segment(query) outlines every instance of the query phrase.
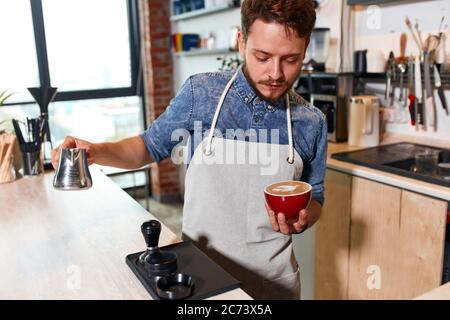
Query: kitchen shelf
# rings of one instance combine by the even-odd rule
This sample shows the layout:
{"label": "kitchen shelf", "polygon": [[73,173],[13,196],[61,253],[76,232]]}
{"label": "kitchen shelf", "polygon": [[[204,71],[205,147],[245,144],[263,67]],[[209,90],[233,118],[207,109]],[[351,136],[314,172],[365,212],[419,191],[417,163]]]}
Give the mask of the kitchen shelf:
{"label": "kitchen shelf", "polygon": [[231,50],[228,48],[219,48],[217,49],[191,49],[190,51],[176,52],[174,54],[175,57],[196,56],[209,55],[215,55],[230,54],[239,52],[236,50]]}
{"label": "kitchen shelf", "polygon": [[174,15],[169,19],[172,21],[178,21],[185,20],[193,18],[212,14],[225,11],[231,10],[239,7],[237,6],[223,5],[222,6],[218,6],[210,8],[200,9],[194,10],[190,12],[185,13],[176,15]]}

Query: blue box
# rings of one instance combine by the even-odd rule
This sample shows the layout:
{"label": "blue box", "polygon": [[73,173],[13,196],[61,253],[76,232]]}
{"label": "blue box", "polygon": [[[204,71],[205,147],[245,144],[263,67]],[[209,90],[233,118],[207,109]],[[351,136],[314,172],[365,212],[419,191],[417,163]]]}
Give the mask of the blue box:
{"label": "blue box", "polygon": [[197,10],[205,8],[205,1],[203,0],[191,0],[191,9],[193,10]]}
{"label": "blue box", "polygon": [[183,34],[182,41],[182,51],[189,51],[194,48],[199,48],[200,46],[200,35],[196,34]]}
{"label": "blue box", "polygon": [[181,13],[186,13],[191,11],[192,10],[191,3],[192,5],[191,0],[180,0],[181,9]]}
{"label": "blue box", "polygon": [[172,11],[173,15],[178,15],[182,13],[181,7],[181,3],[180,0],[174,0],[172,4]]}

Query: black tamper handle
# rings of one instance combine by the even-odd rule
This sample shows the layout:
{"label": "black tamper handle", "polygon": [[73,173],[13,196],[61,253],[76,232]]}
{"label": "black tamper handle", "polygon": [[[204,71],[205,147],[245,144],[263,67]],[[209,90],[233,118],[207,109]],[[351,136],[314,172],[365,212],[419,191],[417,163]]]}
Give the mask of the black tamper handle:
{"label": "black tamper handle", "polygon": [[158,247],[159,238],[161,230],[161,225],[159,221],[155,220],[150,220],[148,221],[143,223],[141,227],[141,231],[143,235],[148,248],[154,248]]}

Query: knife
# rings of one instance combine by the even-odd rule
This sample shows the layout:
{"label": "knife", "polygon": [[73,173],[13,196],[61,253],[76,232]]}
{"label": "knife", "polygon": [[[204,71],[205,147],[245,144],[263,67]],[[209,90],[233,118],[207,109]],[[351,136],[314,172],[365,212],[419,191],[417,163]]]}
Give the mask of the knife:
{"label": "knife", "polygon": [[399,89],[400,91],[398,100],[399,104],[404,105],[406,100],[404,94],[405,94],[404,82],[404,75],[406,71],[406,65],[402,63],[400,63],[399,62],[398,67],[400,71],[400,86],[399,84],[400,89]]}
{"label": "knife", "polygon": [[416,126],[420,125],[424,126],[425,124],[423,117],[424,116],[423,111],[422,90],[421,68],[420,62],[418,56],[416,56],[415,61],[415,101],[417,102],[416,115]]}
{"label": "knife", "polygon": [[428,121],[429,126],[435,129],[436,129],[435,122],[436,124],[435,117],[435,108],[433,100],[433,92],[431,88],[430,66],[429,61],[429,54],[428,52],[424,52],[424,71],[425,91],[425,95],[424,102],[425,106],[426,118]]}
{"label": "knife", "polygon": [[389,102],[390,97],[391,87],[392,86],[391,82],[392,78],[391,68],[389,65],[388,68],[386,76],[386,81],[385,98],[387,106],[390,106],[390,100]]}
{"label": "knife", "polygon": [[442,88],[440,76],[439,72],[435,63],[433,67],[434,71],[435,87],[437,89],[438,93],[442,106],[446,113],[446,115],[449,115],[448,105],[447,104],[444,92]]}
{"label": "knife", "polygon": [[385,96],[386,104],[388,107],[392,106],[393,102],[393,98],[394,91],[395,89],[393,84],[393,80],[395,80],[395,57],[393,52],[391,51],[388,59],[387,66],[386,83],[386,87]]}
{"label": "knife", "polygon": [[410,57],[408,61],[408,100],[404,101],[407,103],[409,102],[409,104],[407,104],[409,111],[411,119],[411,125],[414,126],[416,122],[415,112],[416,108],[416,104],[414,92],[415,91],[414,84],[414,61],[412,57]]}

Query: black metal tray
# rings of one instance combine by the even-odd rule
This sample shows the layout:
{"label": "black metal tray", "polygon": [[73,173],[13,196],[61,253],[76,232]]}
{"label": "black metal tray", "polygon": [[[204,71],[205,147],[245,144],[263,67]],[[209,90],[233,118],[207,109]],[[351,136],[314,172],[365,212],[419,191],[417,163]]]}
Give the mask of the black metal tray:
{"label": "black metal tray", "polygon": [[354,151],[343,152],[332,154],[331,158],[342,161],[375,169],[426,182],[443,186],[450,187],[450,181],[441,176],[432,176],[416,173],[409,170],[410,165],[414,159],[415,152],[422,152],[427,149],[432,149],[440,152],[440,162],[444,160],[448,163],[450,155],[450,150],[424,145],[412,143],[401,142],[387,145],[362,149]]}
{"label": "black metal tray", "polygon": [[[186,241],[175,244],[159,248],[161,250],[173,252],[177,255],[177,273],[182,273],[190,275],[193,279],[194,283],[194,287],[192,295],[186,299],[190,300],[203,299],[223,293],[240,287],[240,283],[199,249],[191,241]],[[156,301],[162,299],[157,295],[155,285],[142,266],[138,263],[139,257],[143,252],[140,252],[131,254],[126,257],[126,262],[136,276],[145,288]]]}

